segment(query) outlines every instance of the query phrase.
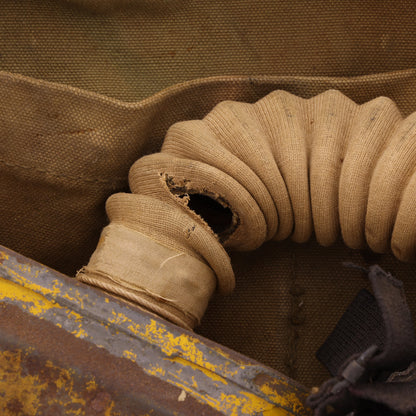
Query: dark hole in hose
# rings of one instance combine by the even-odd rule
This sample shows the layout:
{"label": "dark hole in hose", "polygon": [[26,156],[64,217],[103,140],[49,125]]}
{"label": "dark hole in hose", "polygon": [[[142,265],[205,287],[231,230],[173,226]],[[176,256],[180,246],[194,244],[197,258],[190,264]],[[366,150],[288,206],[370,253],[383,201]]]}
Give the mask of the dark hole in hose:
{"label": "dark hole in hose", "polygon": [[201,194],[189,194],[189,198],[188,207],[204,219],[214,232],[219,235],[230,229],[233,223],[233,212],[227,207],[225,207],[211,197]]}

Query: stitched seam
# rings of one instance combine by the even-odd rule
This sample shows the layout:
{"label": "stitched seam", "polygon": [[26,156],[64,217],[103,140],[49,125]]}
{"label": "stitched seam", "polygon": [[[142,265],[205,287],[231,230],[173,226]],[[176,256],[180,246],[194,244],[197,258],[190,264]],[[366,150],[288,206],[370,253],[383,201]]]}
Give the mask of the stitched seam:
{"label": "stitched seam", "polygon": [[304,303],[302,298],[305,291],[297,282],[296,255],[294,251],[292,251],[291,260],[292,264],[291,271],[291,285],[289,291],[291,301],[288,319],[288,351],[285,362],[288,372],[288,376],[292,378],[297,378],[298,362],[298,348],[300,340],[300,334],[299,327],[305,322],[304,311]]}
{"label": "stitched seam", "polygon": [[61,178],[73,181],[89,183],[95,183],[114,184],[123,182],[127,182],[127,177],[117,177],[113,179],[90,178],[83,176],[72,176],[61,174],[57,174],[50,171],[46,169],[42,169],[37,167],[22,165],[9,162],[3,159],[0,159],[0,163],[8,167],[19,169],[36,171],[36,172],[53,177],[58,179]]}

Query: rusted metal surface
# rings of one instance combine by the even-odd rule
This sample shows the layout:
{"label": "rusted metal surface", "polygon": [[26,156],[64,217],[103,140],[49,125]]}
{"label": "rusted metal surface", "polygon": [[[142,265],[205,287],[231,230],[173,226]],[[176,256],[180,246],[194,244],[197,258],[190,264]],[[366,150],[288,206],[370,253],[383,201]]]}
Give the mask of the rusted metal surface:
{"label": "rusted metal surface", "polygon": [[195,414],[218,415],[217,411],[201,404],[191,397],[187,397],[186,403],[178,401],[181,389],[148,375],[130,360],[115,357],[107,351],[76,338],[62,329],[51,325],[46,321],[30,317],[15,306],[3,305],[0,308],[2,318],[0,363],[1,369],[0,389],[2,395],[1,414],[58,415],[135,415],[158,414],[162,415],[181,414]]}
{"label": "rusted metal surface", "polygon": [[305,415],[310,413],[301,405],[307,393],[303,388],[277,372],[235,352],[180,328],[96,289],[84,285],[0,246],[0,415],[81,415],[85,414],[113,416],[120,415]]}

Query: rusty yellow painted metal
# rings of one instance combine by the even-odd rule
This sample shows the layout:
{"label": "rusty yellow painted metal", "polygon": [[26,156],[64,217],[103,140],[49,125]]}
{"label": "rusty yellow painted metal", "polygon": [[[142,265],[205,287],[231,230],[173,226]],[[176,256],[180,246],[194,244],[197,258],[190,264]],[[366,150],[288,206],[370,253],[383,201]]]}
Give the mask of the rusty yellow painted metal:
{"label": "rusty yellow painted metal", "polygon": [[[220,414],[232,416],[257,415],[306,415],[310,412],[302,405],[307,393],[301,386],[277,372],[235,352],[175,326],[155,316],[60,274],[0,246],[0,306],[17,309],[35,325],[43,326],[43,337],[58,333],[60,338],[68,340],[57,349],[55,345],[43,347],[44,339],[37,339],[35,334],[33,344],[22,340],[25,327],[20,321],[21,331],[14,330],[10,323],[0,320],[0,332],[9,328],[9,337],[14,341],[0,346],[0,413],[4,414],[19,403],[24,406],[21,414],[38,415],[39,407],[60,409],[62,414],[85,414],[86,409],[94,410],[93,414],[112,415],[143,414],[198,414],[200,407],[207,414]],[[129,379],[136,376],[145,381],[146,388],[136,390],[140,400],[130,399],[136,413],[130,413],[129,406],[119,398],[130,394],[111,387],[113,380],[119,379],[119,384],[138,381]],[[41,356],[38,373],[28,374],[27,367],[32,356]],[[113,376],[106,376],[99,364],[105,366],[118,362]],[[94,356],[106,354],[107,363],[88,362]],[[67,349],[69,343],[72,349],[64,358],[58,349]],[[57,399],[51,396],[51,391],[55,391]],[[126,367],[129,371],[122,372],[120,367]],[[48,374],[47,379],[42,379],[42,374]],[[88,347],[93,352],[90,358]],[[96,398],[101,394],[101,401]]]}
{"label": "rusty yellow painted metal", "polygon": [[[66,415],[82,415],[86,405],[86,398],[77,391],[74,387],[74,370],[57,367],[47,360],[43,369],[43,373],[51,373],[47,380],[42,373],[28,374],[25,370],[23,363],[25,354],[21,349],[16,351],[2,351],[0,354],[0,364],[1,372],[0,383],[1,401],[0,408],[3,416],[20,414],[27,415],[39,415],[41,404],[41,398],[46,392],[52,388],[54,394],[48,395],[47,404],[49,409],[58,408],[64,411]],[[113,400],[104,400],[101,406],[105,416],[117,416],[112,410],[115,404]],[[98,387],[93,378],[85,382],[83,389],[93,396],[97,391]]]}

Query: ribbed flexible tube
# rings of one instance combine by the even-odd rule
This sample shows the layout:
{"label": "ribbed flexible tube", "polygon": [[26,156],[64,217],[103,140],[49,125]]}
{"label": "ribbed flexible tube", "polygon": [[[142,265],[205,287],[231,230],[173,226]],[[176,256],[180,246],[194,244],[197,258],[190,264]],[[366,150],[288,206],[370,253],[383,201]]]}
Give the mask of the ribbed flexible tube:
{"label": "ribbed flexible tube", "polygon": [[[283,240],[290,237],[297,242],[306,242],[314,233],[319,243],[326,247],[333,244],[341,235],[346,245],[354,249],[369,247],[378,254],[392,250],[396,257],[404,261],[412,260],[416,254],[416,112],[403,120],[395,104],[389,98],[380,97],[361,105],[356,104],[338,91],[330,90],[308,100],[282,91],[275,91],[253,104],[229,101],[220,103],[201,120],[184,121],[172,125],[166,135],[161,152],[140,158],[131,168],[129,178],[132,194],[115,194],[107,201],[107,211],[112,227],[116,224],[142,234],[158,244],[171,250],[178,263],[172,264],[171,274],[183,274],[187,264],[181,260],[198,261],[192,267],[193,277],[187,276],[196,286],[207,285],[211,288],[203,296],[210,296],[215,286],[214,279],[222,292],[230,292],[235,285],[229,257],[224,250],[254,250],[268,240]],[[102,265],[92,262],[79,275],[80,280],[103,287],[103,274],[109,286],[116,282],[119,294],[159,313],[162,304],[178,309],[164,316],[183,326],[192,327],[199,322],[208,300],[197,311],[191,304],[202,300],[189,300],[185,305],[167,291],[163,296],[163,275],[158,275],[160,285],[153,285],[151,290],[145,287],[141,277],[129,278],[129,284],[105,271]],[[129,269],[140,269],[153,274],[158,264],[150,267],[143,261],[129,265]],[[132,291],[156,299],[157,307],[142,302]],[[191,299],[193,288],[185,284],[182,296]],[[204,205],[209,204],[214,200],[212,216]],[[222,216],[224,221],[218,227],[212,222]],[[200,277],[209,275],[209,268],[217,277]]]}

